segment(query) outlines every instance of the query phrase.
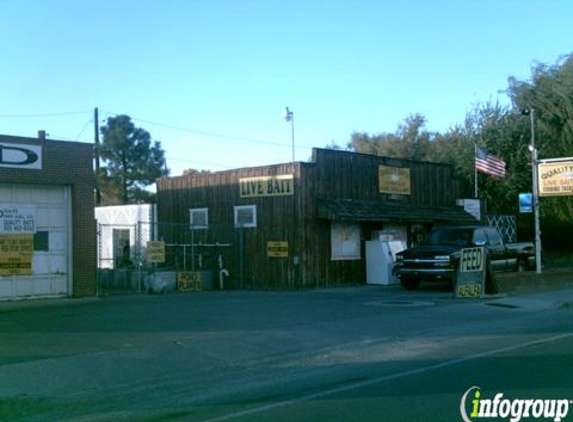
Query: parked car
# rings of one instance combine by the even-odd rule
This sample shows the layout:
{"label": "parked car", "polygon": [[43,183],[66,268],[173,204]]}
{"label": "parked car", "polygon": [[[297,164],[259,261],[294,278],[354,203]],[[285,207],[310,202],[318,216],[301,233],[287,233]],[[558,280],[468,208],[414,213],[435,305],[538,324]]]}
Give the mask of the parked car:
{"label": "parked car", "polygon": [[522,242],[514,244],[504,244],[502,237],[496,228],[488,226],[440,226],[431,231],[423,244],[414,248],[407,249],[397,254],[395,272],[404,288],[410,290],[417,289],[421,281],[440,281],[454,283],[462,248],[476,246],[485,246],[487,253],[487,276],[493,279],[493,271],[524,271],[530,267],[535,256],[533,242]]}

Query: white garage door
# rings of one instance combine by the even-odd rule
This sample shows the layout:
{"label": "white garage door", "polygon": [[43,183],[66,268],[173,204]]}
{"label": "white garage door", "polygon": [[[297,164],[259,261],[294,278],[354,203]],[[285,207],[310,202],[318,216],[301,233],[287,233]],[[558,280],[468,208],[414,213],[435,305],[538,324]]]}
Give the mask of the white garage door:
{"label": "white garage door", "polygon": [[[0,185],[0,207],[12,207],[18,210],[26,210],[32,216],[35,223],[35,233],[27,235],[28,239],[33,236],[33,250],[31,260],[31,268],[28,254],[28,261],[19,263],[23,270],[12,270],[16,275],[7,275],[5,268],[0,277],[0,299],[35,297],[44,297],[65,296],[71,294],[71,283],[70,250],[71,205],[69,188],[64,186]],[[0,262],[9,262],[7,248],[0,250]],[[0,236],[5,243],[10,243],[11,234],[6,234],[5,228]],[[26,261],[25,257],[19,261]]]}

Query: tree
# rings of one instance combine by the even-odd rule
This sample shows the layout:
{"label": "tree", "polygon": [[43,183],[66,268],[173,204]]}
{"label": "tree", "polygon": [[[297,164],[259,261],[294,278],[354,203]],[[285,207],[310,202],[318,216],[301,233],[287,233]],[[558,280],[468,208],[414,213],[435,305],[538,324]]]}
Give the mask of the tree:
{"label": "tree", "polygon": [[209,170],[199,170],[191,168],[190,168],[183,170],[183,174],[184,176],[188,175],[192,176],[199,175],[204,175],[209,174],[212,172]]}
{"label": "tree", "polygon": [[143,129],[135,127],[129,116],[124,115],[107,118],[107,125],[101,128],[103,139],[100,149],[100,154],[105,165],[100,175],[100,183],[102,190],[102,195],[107,204],[119,203],[124,204],[141,202],[149,199],[151,195],[145,188],[155,182],[157,178],[168,175],[169,171],[166,166],[164,152],[159,141],[152,142],[150,134]]}
{"label": "tree", "polygon": [[509,78],[509,87],[507,91],[516,110],[529,109],[535,109],[536,134],[540,140],[539,145],[535,144],[541,156],[550,157],[564,157],[573,155],[573,53],[562,58],[557,64],[550,66],[543,64],[538,64],[532,68],[532,76],[530,81],[520,81],[513,77]]}
{"label": "tree", "polygon": [[355,132],[351,135],[351,139],[347,146],[348,149],[356,152],[398,158],[408,159],[422,161],[427,159],[427,155],[431,146],[431,141],[435,135],[424,129],[426,121],[425,116],[418,114],[413,114],[406,118],[394,134],[388,133],[382,133],[372,136],[366,133]]}
{"label": "tree", "polygon": [[[573,157],[573,53],[562,57],[555,65],[537,64],[531,69],[531,79],[527,81],[522,81],[513,77],[509,78],[509,86],[507,93],[511,99],[516,112],[525,109],[534,109],[536,146],[540,159],[567,157]],[[560,239],[566,239],[570,237],[564,235],[567,226],[569,230],[569,234],[573,233],[573,197],[554,197],[542,198],[540,209],[543,232],[549,234],[545,239],[552,237],[553,244]],[[526,131],[529,130],[529,119],[523,118]]]}

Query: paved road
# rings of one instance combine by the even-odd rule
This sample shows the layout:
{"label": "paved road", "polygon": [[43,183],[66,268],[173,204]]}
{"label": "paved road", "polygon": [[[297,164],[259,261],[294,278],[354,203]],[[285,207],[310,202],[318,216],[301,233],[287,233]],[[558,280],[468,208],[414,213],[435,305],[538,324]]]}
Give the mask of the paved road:
{"label": "paved road", "polygon": [[[573,371],[571,367],[573,347],[573,290],[466,302],[452,300],[447,291],[434,287],[412,293],[396,288],[366,287],[362,288],[289,293],[261,292],[220,292],[189,294],[127,296],[91,301],[70,301],[47,303],[0,304],[0,421],[312,421],[460,421],[460,399],[467,390],[477,385],[486,399],[500,392],[507,398],[573,399]],[[573,420],[573,407],[567,420]]]}

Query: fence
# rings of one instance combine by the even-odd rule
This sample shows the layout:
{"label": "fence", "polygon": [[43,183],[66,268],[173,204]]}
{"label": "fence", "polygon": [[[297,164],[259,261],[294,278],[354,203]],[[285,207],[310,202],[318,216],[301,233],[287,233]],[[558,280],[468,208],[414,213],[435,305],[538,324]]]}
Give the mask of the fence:
{"label": "fence", "polygon": [[516,216],[510,215],[487,215],[487,224],[497,228],[506,243],[516,242],[517,235],[517,231]]}
{"label": "fence", "polygon": [[[211,226],[207,229],[191,229],[188,224],[173,223],[138,222],[134,224],[98,224],[98,291],[102,293],[163,291],[174,290],[177,277],[181,278],[178,282],[185,284],[189,277],[196,281],[196,274],[200,274],[201,288],[223,288],[244,287],[244,283],[239,278],[241,274],[230,274],[228,268],[236,263],[243,263],[245,258],[243,251],[239,255],[233,246],[240,240],[240,233],[236,236],[228,235],[229,231],[222,227]],[[195,289],[199,288],[196,282]]]}

